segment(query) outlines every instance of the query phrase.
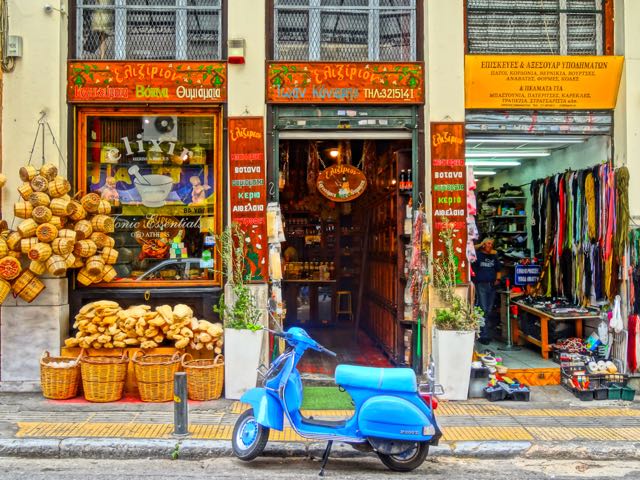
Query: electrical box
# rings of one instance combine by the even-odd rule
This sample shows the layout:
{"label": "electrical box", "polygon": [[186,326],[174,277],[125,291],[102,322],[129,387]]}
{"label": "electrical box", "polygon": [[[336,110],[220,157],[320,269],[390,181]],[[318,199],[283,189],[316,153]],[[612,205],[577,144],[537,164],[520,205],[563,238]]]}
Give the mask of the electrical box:
{"label": "electrical box", "polygon": [[15,57],[20,58],[23,54],[23,38],[20,36],[10,35],[8,38],[6,57]]}

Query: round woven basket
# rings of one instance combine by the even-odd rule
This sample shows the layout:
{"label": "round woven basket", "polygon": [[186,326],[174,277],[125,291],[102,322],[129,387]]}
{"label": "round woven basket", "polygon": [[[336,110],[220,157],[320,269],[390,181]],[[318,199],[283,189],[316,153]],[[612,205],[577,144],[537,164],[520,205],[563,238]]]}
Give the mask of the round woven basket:
{"label": "round woven basket", "polygon": [[33,210],[33,205],[29,202],[16,202],[14,205],[14,216],[20,218],[25,219],[30,218]]}
{"label": "round woven basket", "polygon": [[89,356],[83,355],[81,358],[81,371],[84,394],[85,399],[92,402],[110,402],[120,400],[123,393],[129,360],[127,353],[124,350],[121,357],[109,356]]}
{"label": "round woven basket", "polygon": [[52,357],[47,350],[42,355],[40,361],[40,373],[42,393],[45,398],[60,400],[72,398],[77,395],[78,388],[81,374],[80,369],[80,358],[83,354],[82,350],[79,358],[67,357]]}
{"label": "round woven basket", "polygon": [[25,182],[29,182],[38,172],[34,165],[29,165],[25,166],[24,166],[19,169],[19,175],[22,181]]}
{"label": "round woven basket", "polygon": [[30,303],[41,294],[45,287],[44,283],[36,277],[23,289],[22,289],[18,295],[20,298],[28,303]]}
{"label": "round woven basket", "polygon": [[180,356],[177,352],[173,355],[152,354],[137,356],[142,352],[138,350],[132,359],[134,366],[134,371],[137,382],[141,400],[144,402],[166,402],[173,399],[173,390],[174,374],[179,370],[180,364]]}
{"label": "round woven basket", "polygon": [[30,204],[34,207],[41,206],[49,206],[51,201],[51,200],[48,194],[44,192],[34,192],[29,196],[28,200]]}
{"label": "round woven basket", "polygon": [[218,355],[213,359],[202,359],[194,360],[189,353],[182,356],[182,366],[187,375],[188,398],[192,400],[205,401],[221,398],[224,380],[224,359],[222,355]]}

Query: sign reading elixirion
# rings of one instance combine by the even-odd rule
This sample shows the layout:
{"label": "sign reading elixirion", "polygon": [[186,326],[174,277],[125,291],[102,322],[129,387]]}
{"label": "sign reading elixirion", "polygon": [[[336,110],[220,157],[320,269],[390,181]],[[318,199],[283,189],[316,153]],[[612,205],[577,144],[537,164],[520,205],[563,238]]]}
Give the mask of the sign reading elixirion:
{"label": "sign reading elixirion", "polygon": [[68,76],[67,93],[68,101],[72,103],[76,102],[149,103],[220,103],[227,100],[227,67],[225,62],[192,62],[170,61],[137,62],[119,61],[89,61],[85,62],[71,61],[68,65]]}
{"label": "sign reading elixirion", "polygon": [[424,72],[422,63],[391,63],[369,62],[354,63],[320,62],[297,63],[291,62],[269,62],[267,66],[267,102],[273,103],[378,104],[424,104]]}

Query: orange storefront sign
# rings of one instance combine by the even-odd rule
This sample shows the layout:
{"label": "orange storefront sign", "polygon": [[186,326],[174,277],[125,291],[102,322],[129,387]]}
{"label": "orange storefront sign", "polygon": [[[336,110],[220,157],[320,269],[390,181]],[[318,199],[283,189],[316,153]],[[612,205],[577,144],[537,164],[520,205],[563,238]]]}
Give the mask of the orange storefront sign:
{"label": "orange storefront sign", "polygon": [[269,62],[267,66],[267,99],[268,103],[330,104],[424,104],[424,69],[422,63],[389,63],[367,62],[358,63],[318,62],[301,63],[289,62]]}
{"label": "orange storefront sign", "polygon": [[227,65],[223,62],[198,62],[164,61],[143,62],[127,61],[69,61],[68,66],[67,97],[69,102],[84,103],[106,102],[113,103],[221,103],[227,100]]}
{"label": "orange storefront sign", "polygon": [[623,56],[613,56],[481,55],[466,55],[465,60],[465,108],[470,109],[565,109],[569,110],[584,109],[615,109],[623,62]]}

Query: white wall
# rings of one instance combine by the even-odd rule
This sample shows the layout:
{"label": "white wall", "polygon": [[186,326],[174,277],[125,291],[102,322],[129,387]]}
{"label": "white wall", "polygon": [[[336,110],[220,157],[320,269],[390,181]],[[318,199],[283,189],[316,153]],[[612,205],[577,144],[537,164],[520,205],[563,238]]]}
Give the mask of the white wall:
{"label": "white wall", "polygon": [[[33,0],[8,0],[9,20],[9,34],[23,36],[23,57],[16,60],[14,71],[3,74],[2,109],[2,171],[9,179],[2,193],[2,215],[12,226],[13,204],[19,199],[16,189],[20,182],[18,174],[20,166],[27,164],[41,113],[45,111],[49,123],[66,161],[67,145],[66,68],[68,38],[67,33],[67,15],[56,11],[46,14],[43,7],[47,3],[59,10],[61,6],[60,0],[37,1]],[[53,355],[58,354],[62,339],[68,332],[69,321],[67,279],[48,278],[44,280],[47,289],[31,305],[9,296],[2,306],[1,341],[0,390],[33,390],[39,388],[39,357],[44,350],[49,350]],[[47,129],[45,140],[45,160],[58,165],[66,177],[66,165],[62,162]],[[42,142],[38,140],[32,162],[38,167],[42,164]]]}

